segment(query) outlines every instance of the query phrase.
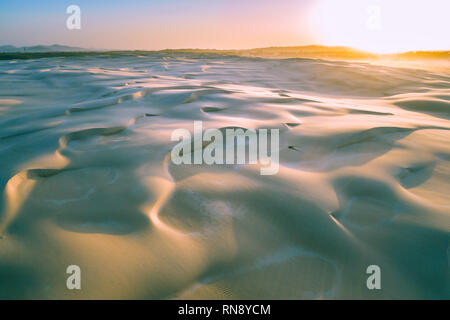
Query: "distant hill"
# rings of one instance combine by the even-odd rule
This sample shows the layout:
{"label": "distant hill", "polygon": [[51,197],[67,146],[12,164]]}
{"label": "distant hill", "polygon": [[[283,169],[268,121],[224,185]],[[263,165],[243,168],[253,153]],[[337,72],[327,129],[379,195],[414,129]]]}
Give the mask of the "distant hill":
{"label": "distant hill", "polygon": [[0,46],[0,52],[5,53],[27,53],[58,52],[77,52],[92,51],[84,48],[67,46],[55,44],[53,45],[41,45],[22,47],[17,47],[9,45]]}
{"label": "distant hill", "polygon": [[311,45],[309,46],[281,47],[274,47],[260,48],[245,50],[237,50],[238,55],[272,58],[317,58],[346,59],[368,59],[373,58],[377,55],[347,47],[332,47],[316,45]]}
{"label": "distant hill", "polygon": [[182,53],[209,54],[230,55],[246,57],[275,58],[273,59],[296,58],[328,59],[333,60],[383,60],[387,59],[392,60],[423,60],[450,61],[450,51],[422,51],[393,54],[376,54],[355,49],[348,47],[331,47],[318,45],[285,47],[272,47],[241,50],[192,49],[169,49],[157,51],[127,50],[113,51],[88,49],[54,44],[49,46],[41,45],[25,47],[16,47],[8,45],[0,46],[0,60],[21,59],[32,59],[56,57],[64,57],[94,55],[112,56],[128,54],[148,54],[152,53],[173,54]]}
{"label": "distant hill", "polygon": [[391,54],[377,54],[355,49],[348,47],[333,47],[314,45],[309,46],[287,47],[273,47],[244,50],[237,50],[236,53],[240,55],[247,56],[270,58],[309,58],[353,60],[367,60],[390,59],[398,59],[402,60],[407,59],[450,59],[450,51],[415,51]]}
{"label": "distant hill", "polygon": [[415,51],[392,54],[380,54],[372,53],[348,47],[340,46],[334,46],[311,45],[307,46],[275,47],[257,48],[253,49],[235,50],[196,49],[191,49],[163,50],[158,52],[173,53],[177,52],[204,53],[210,53],[234,55],[249,57],[274,58],[305,58],[322,59],[345,60],[369,60],[392,59],[406,60],[439,59],[450,59],[450,51]]}

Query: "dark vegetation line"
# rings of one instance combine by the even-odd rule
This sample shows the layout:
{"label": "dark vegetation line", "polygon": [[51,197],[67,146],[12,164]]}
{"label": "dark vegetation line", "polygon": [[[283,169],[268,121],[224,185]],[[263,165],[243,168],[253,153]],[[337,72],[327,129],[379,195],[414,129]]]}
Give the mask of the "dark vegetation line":
{"label": "dark vegetation line", "polygon": [[157,51],[144,51],[140,50],[130,51],[126,50],[118,51],[96,51],[44,52],[0,52],[0,60],[31,59],[62,57],[73,57],[96,56],[110,57],[132,55],[163,54],[190,53],[205,55],[217,54],[220,55],[230,55],[248,57],[273,58],[296,58],[351,59],[351,60],[364,59],[450,59],[450,51],[424,51],[410,52],[395,54],[374,54],[346,47],[305,46],[301,47],[276,47],[262,48],[243,50],[225,50],[203,49],[169,49]]}

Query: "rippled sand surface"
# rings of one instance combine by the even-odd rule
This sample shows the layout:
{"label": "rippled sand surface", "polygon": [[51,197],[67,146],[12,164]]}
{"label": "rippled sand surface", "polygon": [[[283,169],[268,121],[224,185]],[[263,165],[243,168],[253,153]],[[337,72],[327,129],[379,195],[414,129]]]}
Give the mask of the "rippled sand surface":
{"label": "rippled sand surface", "polygon": [[[450,298],[449,254],[450,224],[450,75],[447,70],[410,69],[360,63],[302,59],[273,60],[182,53],[52,58],[0,62],[0,208],[0,298],[188,298],[243,298],[297,299],[362,298]],[[280,132],[280,169],[277,175],[261,177],[258,165],[217,166],[171,164],[168,154],[175,144],[169,140],[174,128],[192,129],[194,120],[202,120],[204,128],[278,128]],[[75,264],[82,268],[82,290],[66,290],[66,267]],[[366,289],[366,267],[373,264],[381,266],[381,291]]]}

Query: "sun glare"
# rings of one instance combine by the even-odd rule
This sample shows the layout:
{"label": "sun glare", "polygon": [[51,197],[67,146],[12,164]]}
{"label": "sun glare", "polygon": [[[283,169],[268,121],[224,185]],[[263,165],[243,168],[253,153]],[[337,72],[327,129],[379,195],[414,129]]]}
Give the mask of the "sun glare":
{"label": "sun glare", "polygon": [[340,1],[332,0],[320,0],[314,7],[310,16],[311,21],[317,33],[316,35],[321,43],[327,45],[346,46],[377,53],[391,53],[422,50],[450,50],[449,38],[446,34],[450,28],[449,21],[447,15],[450,10],[450,1],[442,0],[411,0],[407,1],[401,0],[344,0]]}

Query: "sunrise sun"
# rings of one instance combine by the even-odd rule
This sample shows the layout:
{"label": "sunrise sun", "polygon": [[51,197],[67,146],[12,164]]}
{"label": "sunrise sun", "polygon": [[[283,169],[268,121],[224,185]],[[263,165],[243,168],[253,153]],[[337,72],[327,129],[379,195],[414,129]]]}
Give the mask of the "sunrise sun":
{"label": "sunrise sun", "polygon": [[[426,3],[420,0],[404,1],[376,0],[347,0],[341,1],[325,0],[316,3],[311,13],[310,18],[320,41],[328,45],[350,46],[359,49],[377,53],[390,53],[421,50],[442,50],[447,48],[449,43],[444,40],[446,15],[450,10],[442,10],[442,6],[433,6],[433,0]],[[445,5],[450,9],[450,2]]]}

